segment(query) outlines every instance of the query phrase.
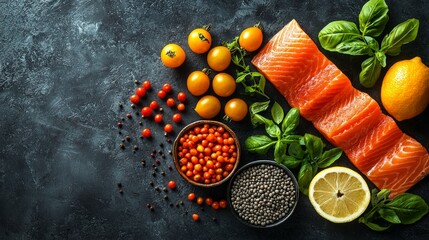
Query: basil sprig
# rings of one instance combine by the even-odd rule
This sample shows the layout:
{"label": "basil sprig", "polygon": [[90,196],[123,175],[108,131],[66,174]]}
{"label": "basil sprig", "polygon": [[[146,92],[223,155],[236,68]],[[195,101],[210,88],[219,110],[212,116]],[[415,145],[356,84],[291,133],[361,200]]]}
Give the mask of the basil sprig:
{"label": "basil sprig", "polygon": [[386,55],[395,56],[400,53],[402,45],[411,42],[417,37],[419,25],[419,20],[413,18],[399,24],[387,35],[382,39],[381,48],[375,38],[381,35],[388,21],[388,7],[384,0],[369,0],[362,8],[359,17],[359,28],[352,22],[340,20],[331,22],[320,31],[318,37],[322,47],[327,50],[349,55],[368,55],[369,57],[362,63],[359,78],[360,82],[363,86],[368,88],[374,86],[380,75],[381,68],[386,66]]}
{"label": "basil sprig", "polygon": [[401,194],[392,199],[389,199],[390,191],[386,189],[379,191],[376,189],[372,189],[371,200],[372,209],[363,216],[359,218],[359,222],[364,224],[373,230],[378,231],[383,231],[389,229],[394,224],[412,224],[419,220],[428,213],[429,209],[428,205],[420,196],[408,193]]}
{"label": "basil sprig", "polygon": [[282,107],[275,101],[270,110],[272,120],[265,117],[259,114],[268,109],[270,101],[253,103],[249,108],[252,123],[255,127],[259,125],[264,125],[266,133],[266,135],[255,135],[248,137],[245,141],[245,147],[249,152],[264,155],[271,149],[274,148],[274,160],[284,165],[289,168],[295,168],[300,167],[298,175],[298,181],[301,192],[308,195],[308,187],[311,181],[316,174],[319,168],[326,168],[339,159],[342,154],[342,150],[338,148],[334,148],[327,151],[323,150],[325,145],[320,138],[308,133],[304,134],[304,136],[296,134],[295,130],[299,124],[300,116],[298,108],[292,108],[285,114]]}

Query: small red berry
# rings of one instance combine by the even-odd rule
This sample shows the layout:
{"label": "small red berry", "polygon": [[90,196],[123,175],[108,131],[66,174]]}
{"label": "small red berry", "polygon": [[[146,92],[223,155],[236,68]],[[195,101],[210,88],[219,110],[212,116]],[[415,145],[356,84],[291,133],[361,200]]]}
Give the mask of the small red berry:
{"label": "small red berry", "polygon": [[142,132],[142,136],[146,138],[150,138],[151,136],[151,130],[147,128],[145,128]]}
{"label": "small red berry", "polygon": [[135,104],[138,104],[140,101],[140,97],[137,95],[133,95],[130,97],[130,101]]}

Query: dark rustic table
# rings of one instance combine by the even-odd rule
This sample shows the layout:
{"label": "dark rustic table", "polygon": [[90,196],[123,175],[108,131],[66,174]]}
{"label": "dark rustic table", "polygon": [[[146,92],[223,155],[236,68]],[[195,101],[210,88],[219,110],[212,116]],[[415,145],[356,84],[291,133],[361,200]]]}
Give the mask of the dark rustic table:
{"label": "dark rustic table", "polygon": [[[414,225],[396,227],[386,233],[375,233],[356,221],[345,224],[333,224],[321,218],[314,210],[306,197],[300,197],[296,211],[288,221],[272,229],[254,229],[241,224],[229,210],[213,210],[207,207],[202,208],[186,200],[187,193],[194,192],[199,196],[211,196],[217,199],[225,198],[226,186],[210,189],[203,189],[187,184],[177,172],[168,170],[168,165],[172,165],[172,159],[168,152],[171,145],[167,143],[162,128],[148,120],[139,125],[140,118],[129,105],[128,98],[136,87],[134,80],[152,80],[153,88],[145,101],[155,98],[156,92],[164,83],[172,83],[175,92],[186,89],[186,77],[191,71],[205,67],[205,56],[198,56],[190,52],[186,39],[192,29],[210,23],[215,44],[231,39],[247,27],[259,22],[264,26],[265,42],[294,17],[318,45],[317,34],[329,21],[343,19],[356,22],[364,0],[327,1],[272,1],[254,0],[232,1],[131,1],[122,0],[114,1],[73,1],[55,0],[33,1],[0,0],[0,125],[0,239],[280,239],[429,239],[429,216]],[[401,1],[388,0],[390,18],[386,32],[402,21],[414,17],[420,19],[420,30],[416,41],[404,46],[400,56],[388,58],[387,65],[419,55],[429,65],[429,4],[424,0]],[[355,87],[368,93],[379,102],[380,81],[371,89],[363,89],[358,82],[358,75],[363,57],[352,57],[323,51],[351,79]],[[183,46],[188,55],[185,65],[178,69],[167,69],[160,63],[159,54],[163,46],[170,42],[176,42]],[[399,123],[400,128],[429,148],[429,110],[418,117]],[[248,136],[262,131],[251,127],[248,117],[244,122],[229,124],[237,133],[241,142]],[[172,139],[184,125],[198,119],[192,108],[198,100],[190,96],[182,125],[174,125],[175,133],[166,137]],[[165,151],[166,159],[161,158],[160,171],[165,171],[166,175],[151,176],[153,159],[148,156],[153,149]],[[429,177],[409,190],[429,200]],[[168,191],[168,202],[153,188],[164,187],[169,180],[175,180],[179,188],[175,191]],[[277,91],[268,83],[266,91],[286,109],[290,108]],[[153,138],[149,141],[137,138],[145,125],[152,128]],[[309,122],[303,120],[298,131],[320,135]],[[244,151],[240,166],[253,160],[273,157],[252,155]],[[115,123],[130,112],[133,118],[125,120],[123,130],[119,133]],[[118,147],[125,135],[132,137],[123,150]],[[196,223],[190,218],[193,212],[199,212],[202,221]],[[353,168],[345,156],[336,163]],[[145,206],[149,203],[154,207],[153,213]],[[141,158],[147,161],[146,167],[141,166]],[[119,193],[118,182],[122,185],[123,194]],[[126,103],[122,111],[119,106],[121,102]],[[171,116],[171,111],[166,110],[164,115]],[[133,145],[139,147],[134,154]]]}

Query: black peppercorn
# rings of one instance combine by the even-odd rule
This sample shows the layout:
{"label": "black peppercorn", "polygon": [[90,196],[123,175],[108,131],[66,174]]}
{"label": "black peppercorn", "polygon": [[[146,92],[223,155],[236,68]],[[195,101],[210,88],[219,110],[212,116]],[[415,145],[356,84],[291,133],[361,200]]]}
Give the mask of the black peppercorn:
{"label": "black peppercorn", "polygon": [[122,143],[118,145],[120,146],[119,147],[122,149],[126,148],[124,147],[126,146]]}

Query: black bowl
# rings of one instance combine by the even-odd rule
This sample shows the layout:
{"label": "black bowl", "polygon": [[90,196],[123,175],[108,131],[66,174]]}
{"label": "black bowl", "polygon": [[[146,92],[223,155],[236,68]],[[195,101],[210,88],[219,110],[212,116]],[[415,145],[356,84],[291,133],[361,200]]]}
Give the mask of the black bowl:
{"label": "black bowl", "polygon": [[[298,202],[299,196],[299,188],[298,183],[295,177],[291,171],[286,167],[280,164],[279,164],[272,160],[258,160],[247,164],[240,168],[232,177],[228,186],[227,195],[228,203],[233,214],[235,216],[243,223],[248,226],[259,228],[268,228],[280,225],[290,217],[294,211]],[[265,225],[259,225],[253,224],[247,221],[240,216],[234,207],[231,198],[231,194],[232,188],[237,177],[244,171],[252,167],[259,165],[264,165],[262,164],[268,165],[272,165],[281,169],[285,171],[285,172],[290,178],[293,184],[295,192],[295,201],[292,207],[290,207],[287,213],[283,217],[272,223]]]}

